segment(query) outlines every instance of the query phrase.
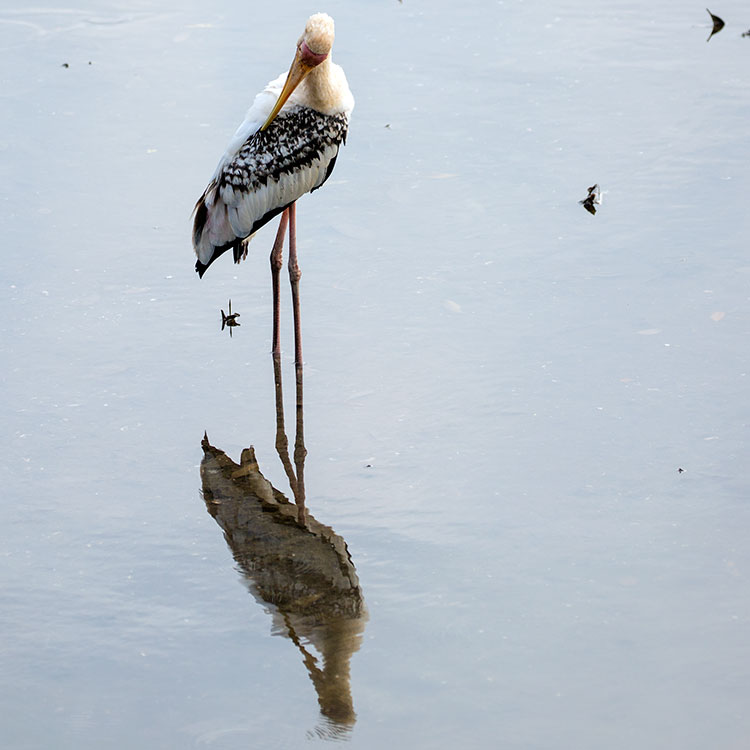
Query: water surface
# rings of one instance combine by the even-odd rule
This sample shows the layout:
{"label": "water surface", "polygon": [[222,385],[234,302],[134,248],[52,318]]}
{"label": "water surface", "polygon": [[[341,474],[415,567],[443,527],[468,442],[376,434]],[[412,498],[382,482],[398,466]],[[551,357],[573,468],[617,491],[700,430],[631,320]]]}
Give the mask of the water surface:
{"label": "water surface", "polygon": [[[297,747],[332,737],[356,747],[743,748],[748,734],[748,445],[748,158],[750,15],[738,1],[711,8],[727,25],[707,43],[712,21],[703,7],[674,2],[588,3],[328,3],[338,27],[334,58],[345,67],[357,102],[347,145],[327,186],[299,203],[299,248],[302,262],[307,506],[313,517],[347,546],[366,616],[346,641],[350,708],[330,719],[313,676],[323,663],[317,631],[291,637],[280,606],[262,599],[201,495],[202,436],[237,465],[250,445],[265,480],[289,499],[293,496],[277,453],[268,261],[273,228],[260,232],[244,265],[218,262],[199,283],[189,248],[190,211],[256,91],[287,66],[310,7],[296,1],[279,8],[238,2],[115,6],[95,0],[72,8],[8,6],[1,11],[3,261],[1,310],[2,416],[9,438],[1,467],[7,501],[1,505],[4,748]],[[294,377],[287,294],[283,334],[287,427],[293,443]],[[604,201],[593,216],[578,203],[597,182]],[[242,326],[222,332],[220,311],[231,299]]]}

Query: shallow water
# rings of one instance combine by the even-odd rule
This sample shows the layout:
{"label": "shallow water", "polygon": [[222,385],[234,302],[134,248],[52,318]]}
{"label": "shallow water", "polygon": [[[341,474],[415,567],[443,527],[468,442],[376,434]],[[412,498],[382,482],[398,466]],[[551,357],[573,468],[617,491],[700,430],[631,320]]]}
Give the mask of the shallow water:
{"label": "shallow water", "polygon": [[[5,246],[1,298],[2,417],[10,439],[2,463],[2,725],[4,748],[300,747],[321,738],[344,740],[354,748],[503,746],[513,748],[744,747],[748,733],[748,483],[742,466],[748,453],[748,157],[750,14],[738,1],[711,8],[727,25],[707,43],[712,21],[700,5],[584,2],[328,3],[337,24],[335,59],[344,66],[357,101],[350,134],[329,184],[298,204],[302,270],[307,508],[348,547],[361,599],[355,626],[329,656],[345,678],[330,683],[351,699],[351,713],[325,711],[321,630],[302,630],[259,590],[201,496],[202,437],[236,462],[251,444],[264,478],[292,498],[277,451],[268,262],[273,229],[259,233],[243,266],[219,261],[199,283],[189,248],[189,212],[256,91],[288,65],[309,7],[195,3],[13,7],[0,10],[2,199]],[[287,294],[283,334],[287,432],[294,441],[294,370]],[[595,181],[604,193],[596,216],[578,204]],[[230,299],[242,325],[222,332],[220,312]]]}

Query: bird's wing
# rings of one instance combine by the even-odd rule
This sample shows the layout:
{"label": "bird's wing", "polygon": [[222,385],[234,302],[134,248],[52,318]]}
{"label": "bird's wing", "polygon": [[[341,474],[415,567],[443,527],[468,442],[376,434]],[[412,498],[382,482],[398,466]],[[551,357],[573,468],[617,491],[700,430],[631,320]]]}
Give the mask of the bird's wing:
{"label": "bird's wing", "polygon": [[231,247],[235,252],[235,260],[239,260],[241,254],[240,243],[259,229],[305,193],[320,187],[330,174],[340,146],[345,140],[348,123],[347,114],[326,115],[309,108],[296,106],[279,114],[266,131],[237,129],[236,140],[246,131],[250,134],[235,150],[231,159],[225,158],[196,207],[193,239],[198,261],[196,268],[201,275],[216,258]]}
{"label": "bird's wing", "polygon": [[257,94],[243,121],[233,135],[212,176],[212,181],[218,177],[224,167],[233,160],[244,143],[263,125],[280,95],[287,74],[283,73],[267,84],[263,91]]}

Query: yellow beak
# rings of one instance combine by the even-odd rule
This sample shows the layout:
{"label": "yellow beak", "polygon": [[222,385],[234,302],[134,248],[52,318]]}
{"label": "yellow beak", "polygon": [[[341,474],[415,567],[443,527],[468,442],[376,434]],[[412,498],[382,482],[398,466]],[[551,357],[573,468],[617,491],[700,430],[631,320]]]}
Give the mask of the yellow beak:
{"label": "yellow beak", "polygon": [[293,92],[315,66],[308,63],[303,60],[301,50],[298,49],[279,97],[275,105],[264,124],[259,130],[265,131],[277,115]]}

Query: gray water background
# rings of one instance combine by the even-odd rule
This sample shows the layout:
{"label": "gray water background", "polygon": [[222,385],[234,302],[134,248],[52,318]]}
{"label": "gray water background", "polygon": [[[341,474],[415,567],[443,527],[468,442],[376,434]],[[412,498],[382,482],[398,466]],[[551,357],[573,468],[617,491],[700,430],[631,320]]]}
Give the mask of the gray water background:
{"label": "gray water background", "polygon": [[[748,408],[750,113],[750,11],[738,1],[711,8],[727,25],[707,43],[711,22],[703,7],[682,2],[331,2],[325,8],[338,23],[334,59],[344,66],[357,101],[347,145],[326,188],[300,201],[308,507],[347,541],[369,613],[361,647],[351,660],[351,689],[358,722],[346,736],[352,748],[746,748],[750,727]],[[260,233],[241,267],[221,259],[199,283],[189,245],[190,211],[256,91],[287,67],[310,7],[307,3],[106,3],[99,0],[68,7],[6,3],[0,11],[0,188],[3,236],[0,307],[4,501],[0,506],[2,664],[0,742],[6,748],[302,748],[324,735],[313,685],[292,642],[273,635],[270,613],[252,597],[199,493],[202,434],[233,457],[252,443],[265,476],[283,490],[285,477],[276,455],[268,260],[273,228]],[[285,288],[283,343],[287,396],[294,394],[288,295]],[[577,204],[598,181],[605,199],[594,217]],[[218,313],[231,298],[242,324],[229,338]]]}

